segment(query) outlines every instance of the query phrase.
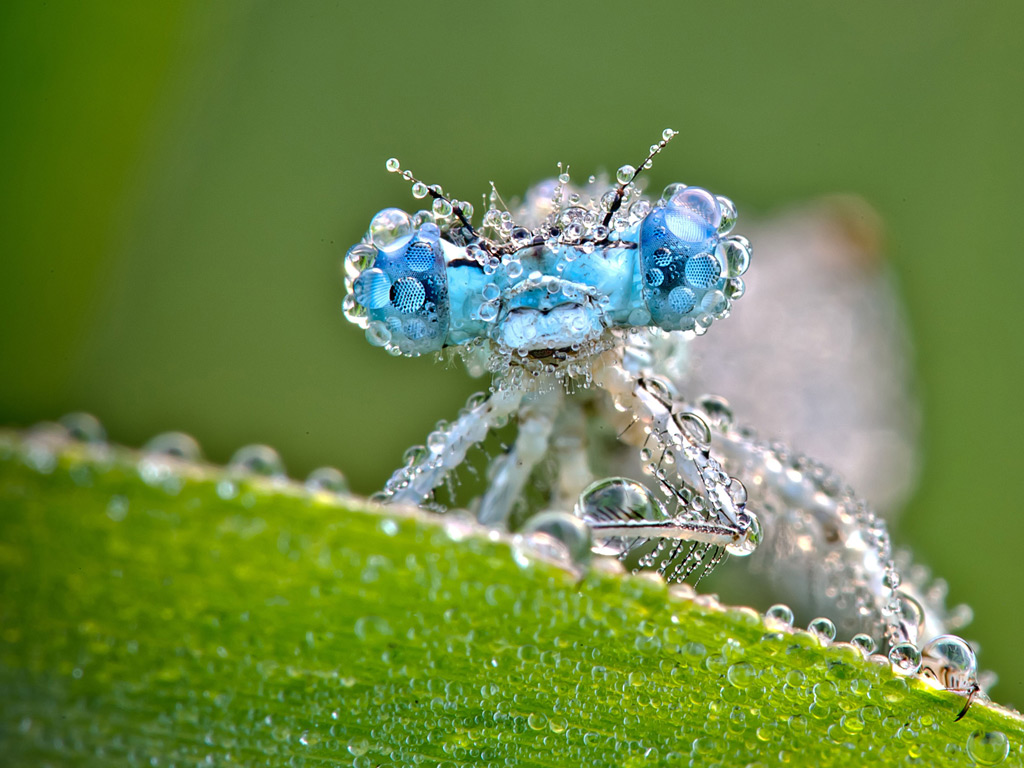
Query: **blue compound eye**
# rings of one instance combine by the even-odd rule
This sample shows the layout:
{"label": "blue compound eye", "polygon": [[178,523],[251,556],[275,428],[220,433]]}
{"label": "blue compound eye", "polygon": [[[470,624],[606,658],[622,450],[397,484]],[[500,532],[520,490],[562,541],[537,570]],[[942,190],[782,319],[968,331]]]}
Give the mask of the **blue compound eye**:
{"label": "blue compound eye", "polygon": [[708,292],[720,289],[723,283],[722,265],[716,252],[719,242],[718,230],[722,220],[722,211],[717,199],[703,188],[685,187],[678,191],[662,206],[654,209],[642,222],[639,237],[640,265],[643,287],[643,297],[653,323],[666,330],[693,329],[694,320],[701,311],[702,301]]}
{"label": "blue compound eye", "polygon": [[410,236],[398,239],[377,251],[372,267],[365,270],[353,281],[352,292],[356,302],[366,309],[368,318],[367,337],[372,344],[389,347],[408,355],[417,355],[439,350],[444,346],[449,324],[448,287],[439,230],[434,224],[426,224]]}

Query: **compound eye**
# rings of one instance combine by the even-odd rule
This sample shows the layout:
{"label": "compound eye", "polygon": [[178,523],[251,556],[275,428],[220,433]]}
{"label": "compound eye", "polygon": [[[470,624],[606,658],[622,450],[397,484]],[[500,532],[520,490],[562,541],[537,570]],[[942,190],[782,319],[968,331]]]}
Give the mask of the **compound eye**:
{"label": "compound eye", "polygon": [[718,248],[722,209],[714,195],[699,187],[684,187],[677,192],[662,206],[654,209],[641,224],[639,240],[640,264],[644,299],[654,324],[666,330],[693,329],[697,318],[703,313],[720,314],[722,303],[727,301],[721,290],[724,286],[723,265]]}
{"label": "compound eye", "polygon": [[426,224],[409,236],[400,238],[377,250],[372,266],[361,272],[352,284],[352,294],[356,302],[367,311],[366,336],[371,343],[413,356],[439,350],[444,346],[449,324],[448,286],[439,231],[435,224]]}

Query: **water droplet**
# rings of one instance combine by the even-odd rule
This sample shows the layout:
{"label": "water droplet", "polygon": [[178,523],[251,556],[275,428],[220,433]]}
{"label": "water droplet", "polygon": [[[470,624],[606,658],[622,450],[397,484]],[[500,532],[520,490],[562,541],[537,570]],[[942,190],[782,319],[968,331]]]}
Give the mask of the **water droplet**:
{"label": "water droplet", "polygon": [[450,202],[442,198],[435,198],[432,204],[432,210],[435,215],[441,218],[446,218],[452,215],[453,209]]}
{"label": "water droplet", "polygon": [[984,732],[975,730],[967,739],[966,747],[968,755],[977,763],[983,765],[996,765],[1005,760],[1009,753],[1010,744],[1008,739],[1004,733],[997,731]]}
{"label": "water droplet", "polygon": [[425,198],[429,191],[425,183],[419,182],[415,182],[412,186],[411,191],[414,198],[419,199]]}
{"label": "water droplet", "polygon": [[349,487],[344,474],[334,467],[322,467],[311,471],[305,482],[305,487],[311,492],[325,492],[335,494],[344,494],[349,493]]}
{"label": "water droplet", "polygon": [[564,512],[556,511],[545,511],[537,514],[528,519],[521,530],[522,534],[539,533],[546,534],[565,545],[573,562],[582,563],[589,561],[591,554],[592,539],[590,527],[580,518]]}
{"label": "water droplet", "polygon": [[864,654],[869,656],[875,652],[877,646],[875,640],[869,635],[860,633],[853,636],[851,643],[860,649]]}
{"label": "water droplet", "polygon": [[865,724],[856,714],[847,712],[840,719],[840,725],[843,730],[850,734],[854,735],[863,732]]}
{"label": "water droplet", "polygon": [[[589,524],[606,523],[613,520],[636,519],[655,521],[668,520],[668,515],[658,499],[644,486],[628,478],[612,477],[597,481],[584,490],[577,504],[576,514]],[[626,542],[620,537],[601,538],[595,537],[593,551],[598,554],[616,556],[620,555],[626,550]]]}
{"label": "water droplet", "polygon": [[354,632],[359,639],[366,641],[389,636],[393,633],[389,624],[384,618],[376,616],[363,616],[356,620],[354,627]]}
{"label": "water droplet", "polygon": [[392,336],[391,332],[383,322],[379,321],[372,321],[367,325],[366,332],[366,337],[368,342],[374,346],[386,346],[391,340]]}
{"label": "water droplet", "polygon": [[826,704],[836,700],[839,694],[838,687],[832,680],[824,680],[812,686],[812,694],[815,700],[821,703]]}
{"label": "water droplet", "polygon": [[725,265],[723,272],[724,276],[731,278],[741,277],[749,268],[751,257],[751,250],[749,242],[744,238],[737,236],[723,241],[719,246],[717,254],[721,263]]}
{"label": "water droplet", "polygon": [[412,234],[412,220],[406,212],[396,208],[388,208],[382,210],[375,215],[371,221],[369,229],[369,233],[372,244],[378,248],[384,248],[390,245],[398,239]]}
{"label": "water droplet", "polygon": [[924,609],[916,599],[904,592],[896,592],[895,596],[896,606],[896,615],[899,620],[901,630],[904,637],[913,642],[919,638],[924,629],[925,615]]}
{"label": "water droplet", "polygon": [[527,718],[527,723],[530,728],[534,730],[542,730],[547,726],[548,722],[547,716],[541,712],[531,712]]}
{"label": "water droplet", "polygon": [[144,452],[163,455],[181,459],[185,461],[196,462],[201,460],[202,452],[199,443],[190,435],[180,432],[166,432],[157,435],[150,439],[143,447]]}
{"label": "water droplet", "polygon": [[949,687],[966,688],[977,679],[977,660],[974,651],[966,641],[955,635],[940,635],[928,643],[922,650],[924,666],[934,674],[938,680]]}
{"label": "water droplet", "polygon": [[891,648],[888,654],[889,660],[897,672],[901,674],[909,675],[917,673],[921,666],[922,660],[920,651],[913,643],[907,642],[903,642],[897,644]]}
{"label": "water droplet", "polygon": [[734,203],[730,199],[723,196],[715,196],[718,202],[722,212],[722,219],[718,228],[719,235],[723,235],[727,234],[733,229],[738,217]]}
{"label": "water droplet", "polygon": [[356,736],[350,739],[347,745],[347,749],[352,756],[357,757],[365,755],[370,748],[370,743],[366,738]]}
{"label": "water droplet", "polygon": [[100,421],[93,415],[82,412],[75,412],[64,415],[58,421],[67,431],[68,436],[74,440],[89,443],[103,443],[106,439],[106,433]]}
{"label": "water droplet", "polygon": [[286,472],[282,460],[275,450],[269,446],[258,444],[241,447],[232,457],[228,465],[229,469],[267,477],[282,478],[286,477]]}
{"label": "water droplet", "polygon": [[115,522],[119,522],[125,519],[127,515],[129,507],[129,503],[127,497],[120,495],[114,495],[111,499],[107,506],[106,513],[109,518]]}
{"label": "water droplet", "polygon": [[834,624],[830,619],[823,617],[819,617],[812,620],[808,626],[808,630],[813,634],[826,641],[830,642],[834,640],[836,636],[836,628]]}
{"label": "water droplet", "polygon": [[672,415],[677,425],[701,450],[705,450],[710,446],[711,438],[711,433],[707,424],[696,414],[692,412],[683,412]]}
{"label": "water droplet", "polygon": [[632,166],[627,164],[620,167],[616,172],[616,180],[620,185],[624,185],[630,183],[636,174],[636,169]]}
{"label": "water droplet", "polygon": [[787,626],[792,626],[794,619],[794,614],[790,607],[784,604],[775,604],[768,609],[765,613],[766,618],[774,622]]}
{"label": "water droplet", "polygon": [[745,689],[754,683],[758,677],[757,671],[753,665],[747,662],[738,662],[730,666],[726,673],[727,680],[736,688]]}
{"label": "water droplet", "polygon": [[[726,545],[726,551],[730,554],[737,557],[745,557],[753,553],[757,548],[763,538],[763,534],[759,519],[753,512],[747,511],[743,513],[747,516],[749,526],[744,536],[740,541]],[[739,481],[734,480],[737,484]]]}

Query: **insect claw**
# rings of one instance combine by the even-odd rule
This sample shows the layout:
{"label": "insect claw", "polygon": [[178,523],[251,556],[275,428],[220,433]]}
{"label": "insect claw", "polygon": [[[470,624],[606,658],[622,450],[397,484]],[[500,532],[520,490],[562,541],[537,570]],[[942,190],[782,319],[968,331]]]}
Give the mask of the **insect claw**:
{"label": "insect claw", "polygon": [[970,688],[968,693],[966,702],[961,710],[954,720],[954,722],[958,722],[967,714],[973,703],[975,698],[981,689],[979,683],[974,683]]}

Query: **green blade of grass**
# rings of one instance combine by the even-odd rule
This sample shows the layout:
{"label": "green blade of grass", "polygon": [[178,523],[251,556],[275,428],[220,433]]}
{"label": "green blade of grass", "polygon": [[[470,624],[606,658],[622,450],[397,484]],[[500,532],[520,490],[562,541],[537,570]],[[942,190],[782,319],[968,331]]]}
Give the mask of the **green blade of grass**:
{"label": "green blade of grass", "polygon": [[[0,439],[0,743],[6,765],[188,765],[192,764],[405,766],[444,765],[602,766],[795,764],[800,765],[971,765],[967,744],[973,732],[1006,734],[1010,752],[1005,765],[1020,765],[1024,728],[1015,714],[977,703],[960,723],[953,721],[963,699],[899,677],[846,646],[824,647],[808,633],[777,633],[750,609],[724,609],[711,598],[692,599],[653,580],[593,569],[583,580],[549,563],[528,559],[505,539],[424,515],[372,508],[357,500],[306,492],[298,485],[180,463],[170,470],[123,449],[39,440],[2,432]],[[977,755],[989,744],[979,735]]]}

